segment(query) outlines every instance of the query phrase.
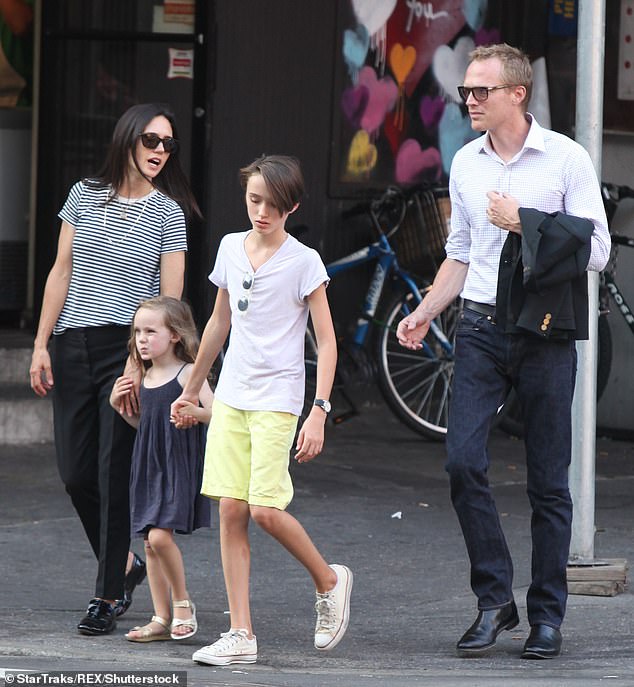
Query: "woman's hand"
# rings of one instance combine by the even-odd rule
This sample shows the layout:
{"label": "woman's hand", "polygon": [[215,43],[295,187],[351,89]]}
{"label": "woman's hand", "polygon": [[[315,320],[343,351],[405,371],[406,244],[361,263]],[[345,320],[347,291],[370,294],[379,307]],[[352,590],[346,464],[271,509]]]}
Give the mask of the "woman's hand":
{"label": "woman's hand", "polygon": [[50,356],[46,348],[34,348],[32,358],[30,369],[30,381],[31,387],[36,394],[41,397],[45,397],[54,385]]}
{"label": "woman's hand", "polygon": [[124,375],[117,378],[113,386],[110,398],[110,403],[115,410],[123,415],[125,411],[129,415],[125,409],[125,398],[134,392],[134,380],[130,377]]}
{"label": "woman's hand", "polygon": [[129,392],[121,397],[118,407],[115,407],[121,415],[125,414],[129,417],[133,417],[138,416],[140,407],[139,400],[139,393],[142,376],[142,372],[140,367],[128,356],[123,374],[123,378],[128,378],[132,383],[132,387]]}

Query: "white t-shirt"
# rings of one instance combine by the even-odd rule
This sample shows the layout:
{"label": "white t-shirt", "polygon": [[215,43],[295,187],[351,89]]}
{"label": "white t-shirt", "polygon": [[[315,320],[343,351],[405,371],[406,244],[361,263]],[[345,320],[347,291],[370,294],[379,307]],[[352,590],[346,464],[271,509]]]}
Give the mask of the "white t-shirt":
{"label": "white t-shirt", "polygon": [[[304,397],[304,343],[309,310],[306,298],[318,287],[329,280],[324,264],[316,251],[303,245],[290,235],[271,258],[254,272],[243,246],[249,231],[227,234],[221,241],[214,269],[208,277],[215,285],[228,291],[231,310],[231,330],[228,350],[224,360],[215,394],[224,403],[240,410],[262,410],[287,412],[297,415],[301,413]],[[242,285],[245,274],[254,276],[252,289],[246,292]],[[247,310],[241,314],[236,304],[243,297],[248,298],[249,304]]]}

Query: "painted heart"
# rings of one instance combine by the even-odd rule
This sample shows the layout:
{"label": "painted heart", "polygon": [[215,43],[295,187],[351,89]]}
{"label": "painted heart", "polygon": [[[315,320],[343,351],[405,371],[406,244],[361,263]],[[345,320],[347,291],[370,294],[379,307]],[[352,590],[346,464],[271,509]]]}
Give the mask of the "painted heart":
{"label": "painted heart", "polygon": [[484,22],[488,5],[488,0],[464,0],[464,7],[463,12],[469,26],[475,31],[481,28]]}
{"label": "painted heart", "polygon": [[370,36],[376,33],[386,24],[396,5],[396,0],[352,0],[352,6],[358,22],[366,28]]}
{"label": "painted heart", "polygon": [[369,96],[365,109],[360,121],[361,127],[371,134],[376,133],[385,119],[387,113],[393,109],[398,96],[398,88],[393,79],[388,76],[379,79],[371,66],[364,66],[359,73],[359,86],[367,89]]}
{"label": "painted heart", "polygon": [[356,77],[365,60],[368,51],[369,43],[369,36],[367,30],[364,26],[357,26],[355,30],[345,29],[343,39],[343,56],[353,80],[356,81]]}
{"label": "painted heart", "polygon": [[369,89],[363,85],[348,88],[343,91],[341,101],[341,108],[349,123],[356,129],[360,127],[362,118],[366,110],[370,95]]}
{"label": "painted heart", "polygon": [[437,126],[442,116],[445,106],[445,102],[443,98],[439,97],[431,97],[426,95],[421,98],[419,105],[419,112],[421,120],[426,129],[430,129]]}
{"label": "painted heart", "polygon": [[465,25],[465,16],[463,12],[463,0],[436,0],[422,3],[418,0],[399,1],[388,21],[387,32],[390,44],[412,45],[416,51],[416,59],[403,85],[406,96],[410,97],[423,75],[430,66],[437,47],[451,42]]}
{"label": "painted heart", "polygon": [[367,177],[372,169],[376,166],[378,155],[377,149],[375,145],[371,143],[368,133],[362,129],[356,133],[351,142],[348,154],[346,171],[351,178]]}
{"label": "painted heart", "polygon": [[416,62],[416,49],[410,45],[404,47],[399,43],[395,43],[390,50],[389,59],[389,64],[398,84],[402,85]]}
{"label": "painted heart", "polygon": [[404,109],[402,122],[396,122],[394,116],[387,116],[384,121],[382,132],[388,142],[394,159],[395,159],[398,151],[402,142],[407,136],[410,124],[410,116],[407,108]]}
{"label": "painted heart", "polygon": [[469,54],[475,47],[474,41],[470,37],[462,36],[456,43],[453,49],[446,45],[440,46],[434,54],[432,66],[434,76],[448,97],[457,103],[461,102],[460,98],[457,91],[457,86],[463,83],[465,72],[469,62]]}
{"label": "painted heart", "polygon": [[501,37],[500,30],[496,28],[487,29],[482,28],[475,32],[474,38],[476,46],[484,45],[488,45],[497,44],[501,42]]}
{"label": "painted heart", "polygon": [[440,174],[441,162],[441,157],[437,149],[433,147],[422,150],[418,142],[414,139],[406,139],[401,146],[396,157],[395,170],[395,178],[398,183],[412,183],[421,179],[430,180],[437,180]]}
{"label": "painted heart", "polygon": [[448,103],[445,108],[444,112],[439,124],[438,137],[443,170],[448,174],[455,153],[466,143],[481,135],[472,129],[469,116],[463,117],[461,109],[456,103]]}

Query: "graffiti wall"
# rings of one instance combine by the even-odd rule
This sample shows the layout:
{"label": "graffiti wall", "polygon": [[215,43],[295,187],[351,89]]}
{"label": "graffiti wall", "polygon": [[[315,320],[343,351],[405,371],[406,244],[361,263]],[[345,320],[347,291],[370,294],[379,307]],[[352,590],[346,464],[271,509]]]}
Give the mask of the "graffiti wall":
{"label": "graffiti wall", "polygon": [[[392,183],[405,185],[424,182],[445,183],[455,151],[476,136],[456,87],[462,83],[470,51],[477,46],[501,41],[501,32],[494,17],[500,18],[500,11],[492,11],[487,0],[346,0],[342,5],[339,21],[331,186],[332,195],[343,195]],[[547,109],[548,104],[545,68],[542,64],[544,92],[536,89]],[[543,115],[537,118],[548,127]]]}

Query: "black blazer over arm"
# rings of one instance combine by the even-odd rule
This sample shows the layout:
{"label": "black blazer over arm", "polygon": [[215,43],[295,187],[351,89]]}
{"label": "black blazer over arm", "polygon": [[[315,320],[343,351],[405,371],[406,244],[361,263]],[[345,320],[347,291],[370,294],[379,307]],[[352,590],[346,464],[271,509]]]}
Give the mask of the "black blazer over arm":
{"label": "black blazer over arm", "polygon": [[498,273],[498,287],[496,307],[498,324],[507,332],[529,331],[546,339],[554,335],[585,340],[588,336],[587,269],[591,247],[590,240],[595,226],[589,220],[559,213],[550,214],[529,208],[520,208],[519,212],[523,234],[509,233],[503,248]]}

